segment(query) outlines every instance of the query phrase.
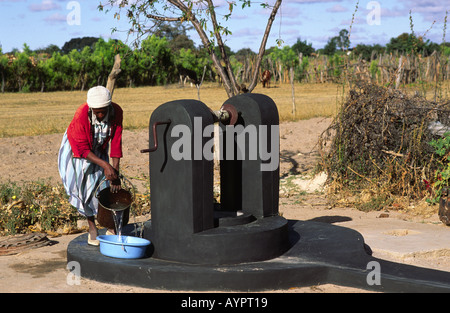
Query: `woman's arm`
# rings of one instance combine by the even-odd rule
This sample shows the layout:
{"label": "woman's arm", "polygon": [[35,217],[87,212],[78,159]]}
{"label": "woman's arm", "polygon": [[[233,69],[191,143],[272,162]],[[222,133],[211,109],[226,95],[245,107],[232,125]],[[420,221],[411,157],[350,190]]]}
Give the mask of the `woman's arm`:
{"label": "woman's arm", "polygon": [[112,157],[111,156],[112,163],[112,167],[118,172],[119,172],[120,164],[120,158]]}
{"label": "woman's arm", "polygon": [[[116,192],[121,189],[121,182],[119,177],[117,177],[117,179],[111,181],[111,190],[112,192]],[[117,174],[119,173],[120,163],[120,158],[112,157],[111,158],[112,162],[112,166],[115,170]]]}
{"label": "woman's arm", "polygon": [[120,184],[120,179],[118,178],[120,159],[118,158],[111,158],[113,163],[113,165],[112,165],[98,157],[91,151],[87,154],[86,159],[100,166],[104,169],[105,176],[111,183],[111,191],[113,192],[117,192],[120,188],[121,182]]}

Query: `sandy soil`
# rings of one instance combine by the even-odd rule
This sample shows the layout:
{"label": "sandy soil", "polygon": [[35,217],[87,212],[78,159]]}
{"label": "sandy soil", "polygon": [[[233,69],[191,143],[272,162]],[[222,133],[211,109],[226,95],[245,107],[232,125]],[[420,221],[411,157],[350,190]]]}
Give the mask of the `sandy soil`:
{"label": "sandy soil", "polygon": [[[32,181],[40,179],[53,184],[59,183],[60,179],[57,167],[57,158],[63,134],[53,134],[38,136],[25,136],[9,138],[0,138],[0,181]],[[317,139],[319,134],[328,127],[331,119],[318,118],[305,121],[286,123],[280,127],[280,136],[281,156],[280,173],[282,177],[292,173],[305,173],[311,170],[317,157]],[[123,152],[124,156],[121,160],[121,172],[140,188],[142,187],[142,178],[148,177],[149,167],[148,154],[143,154],[139,151],[148,147],[149,137],[148,130],[138,131],[125,131],[123,135]]]}
{"label": "sandy soil", "polygon": [[[54,238],[50,238],[54,244],[50,246],[28,250],[16,255],[0,256],[0,292],[106,292],[155,292],[155,290],[126,286],[111,285],[83,279],[80,286],[67,284],[66,253],[67,244],[79,234],[74,234]],[[33,181],[42,179],[56,184],[60,182],[57,166],[57,155],[63,134],[55,134],[35,137],[21,137],[0,139],[0,181]],[[328,127],[331,119],[317,118],[309,120],[281,124],[281,163],[280,168],[282,178],[292,174],[308,176],[318,158],[317,143],[318,136]],[[323,194],[314,193],[313,190],[299,201],[298,197],[280,197],[280,213],[287,219],[322,221],[364,230],[364,226],[382,223],[379,212],[364,213],[352,208],[330,208]],[[141,154],[140,150],[148,147],[148,130],[140,131],[125,131],[123,136],[124,156],[121,162],[122,173],[131,179],[138,188],[143,188],[149,170],[148,154]],[[450,262],[447,254],[406,259],[402,258],[402,262],[427,267],[450,271]],[[274,292],[306,293],[349,292],[364,292],[363,290],[327,284],[303,288],[294,288],[284,291],[274,290]],[[389,212],[389,220],[408,221],[433,224],[442,228],[437,217],[433,216],[427,218],[408,215],[398,212]],[[332,217],[347,217],[338,221]],[[385,256],[389,258],[396,259],[392,256]]]}

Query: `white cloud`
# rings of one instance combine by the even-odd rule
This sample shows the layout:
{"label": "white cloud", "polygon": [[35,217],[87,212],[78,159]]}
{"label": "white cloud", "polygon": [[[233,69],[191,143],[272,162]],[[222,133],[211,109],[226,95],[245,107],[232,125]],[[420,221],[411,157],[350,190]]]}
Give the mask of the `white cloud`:
{"label": "white cloud", "polygon": [[44,0],[39,4],[30,4],[28,7],[30,11],[35,12],[45,11],[49,11],[62,8],[57,4],[55,3],[51,0]]}
{"label": "white cloud", "polygon": [[343,5],[337,4],[332,7],[327,9],[326,11],[328,12],[337,13],[343,12],[347,12],[349,11],[348,8],[341,6]]}
{"label": "white cloud", "polygon": [[45,18],[44,17],[44,21],[52,24],[57,23],[62,23],[62,22],[66,23],[67,21],[67,16],[59,13],[55,13],[51,15]]}
{"label": "white cloud", "polygon": [[448,5],[448,0],[443,1],[441,0],[400,0],[399,2],[403,4],[403,11],[407,17],[411,9],[413,20],[419,15],[425,21],[431,22],[435,21],[439,23],[443,22],[445,15],[446,11],[450,9]]}

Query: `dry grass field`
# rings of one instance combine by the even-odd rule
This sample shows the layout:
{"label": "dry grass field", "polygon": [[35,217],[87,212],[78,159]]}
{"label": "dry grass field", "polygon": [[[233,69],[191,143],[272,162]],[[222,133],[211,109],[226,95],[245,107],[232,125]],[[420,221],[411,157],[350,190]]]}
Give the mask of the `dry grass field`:
{"label": "dry grass field", "polygon": [[[68,91],[64,92],[34,93],[6,93],[0,95],[0,137],[12,137],[26,135],[31,136],[56,133],[63,133],[70,122],[77,107],[85,102],[87,91]],[[278,106],[281,121],[300,120],[316,117],[332,117],[336,112],[339,104],[342,100],[342,86],[334,84],[295,84],[296,117],[292,113],[292,92],[290,84],[282,84],[263,89],[259,84],[253,92],[265,94],[271,97]],[[183,88],[176,84],[162,87],[119,88],[114,91],[113,100],[121,105],[124,110],[124,127],[130,130],[148,127],[150,115],[154,109],[165,102],[181,99],[198,99],[197,89],[187,86]],[[214,110],[218,110],[227,98],[224,88],[212,83],[203,85],[200,91],[200,100]]]}

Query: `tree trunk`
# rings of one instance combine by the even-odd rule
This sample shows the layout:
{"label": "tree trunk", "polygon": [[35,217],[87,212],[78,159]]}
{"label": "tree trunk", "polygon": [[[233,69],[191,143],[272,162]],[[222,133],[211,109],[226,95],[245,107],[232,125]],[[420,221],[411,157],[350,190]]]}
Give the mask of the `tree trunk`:
{"label": "tree trunk", "polygon": [[403,55],[400,56],[399,64],[397,72],[396,82],[395,85],[395,89],[398,89],[400,85],[402,76],[403,68]]}
{"label": "tree trunk", "polygon": [[290,76],[289,74],[291,86],[292,92],[292,112],[294,119],[296,115],[295,95],[294,80],[294,70],[292,66],[290,69]]}
{"label": "tree trunk", "polygon": [[87,78],[86,79],[87,74],[86,73],[84,78],[83,76],[81,87],[81,91],[84,91]]}
{"label": "tree trunk", "polygon": [[251,82],[248,88],[250,93],[255,87],[256,87],[258,79],[258,74],[261,62],[264,55],[265,49],[265,48],[272,25],[278,10],[281,5],[282,1],[283,0],[277,0],[273,8],[266,27],[262,41],[260,47],[258,55],[256,60],[255,73]]}
{"label": "tree trunk", "polygon": [[[218,46],[221,53],[221,59],[225,64],[225,71],[222,66],[219,59],[215,53],[202,24],[195,16],[189,7],[184,4],[181,0],[167,0],[172,4],[185,13],[196,30],[204,46],[209,48],[210,56],[217,71],[223,81],[226,92],[229,97],[236,96],[239,92],[238,86],[231,68],[229,60],[224,48],[224,44],[219,33],[214,8],[211,1],[207,1],[209,7],[209,11],[213,25],[214,34],[217,40]],[[282,0],[277,0],[273,8],[267,24],[266,28],[260,47],[255,66],[255,72],[248,88],[250,93],[255,88],[258,81],[259,68],[265,51],[265,48],[270,31],[277,12],[281,4]]]}
{"label": "tree trunk", "polygon": [[116,80],[118,76],[121,71],[120,67],[121,65],[121,59],[119,54],[117,54],[114,59],[114,64],[112,69],[108,77],[108,81],[107,82],[106,87],[110,92],[112,97],[114,91],[115,85]]}

